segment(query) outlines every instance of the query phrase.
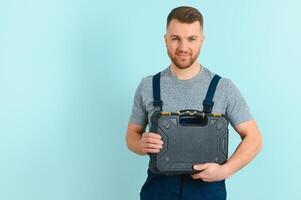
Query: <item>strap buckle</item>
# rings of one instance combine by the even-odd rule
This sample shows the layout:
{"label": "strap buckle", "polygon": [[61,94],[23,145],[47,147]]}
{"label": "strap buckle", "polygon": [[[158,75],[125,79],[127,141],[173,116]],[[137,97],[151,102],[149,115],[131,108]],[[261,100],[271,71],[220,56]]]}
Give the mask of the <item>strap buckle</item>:
{"label": "strap buckle", "polygon": [[213,105],[214,107],[214,102],[212,101],[208,101],[204,100],[203,103],[203,111],[206,113],[211,113],[212,111]]}

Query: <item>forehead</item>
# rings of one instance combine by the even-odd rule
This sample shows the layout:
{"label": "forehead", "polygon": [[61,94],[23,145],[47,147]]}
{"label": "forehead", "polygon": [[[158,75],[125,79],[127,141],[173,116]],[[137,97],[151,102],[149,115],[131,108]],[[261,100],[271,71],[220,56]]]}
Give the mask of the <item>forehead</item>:
{"label": "forehead", "polygon": [[202,31],[199,21],[196,21],[190,24],[186,23],[183,23],[175,19],[172,19],[168,27],[167,28],[167,34],[170,35],[176,35],[186,37],[193,35],[199,35],[203,32]]}

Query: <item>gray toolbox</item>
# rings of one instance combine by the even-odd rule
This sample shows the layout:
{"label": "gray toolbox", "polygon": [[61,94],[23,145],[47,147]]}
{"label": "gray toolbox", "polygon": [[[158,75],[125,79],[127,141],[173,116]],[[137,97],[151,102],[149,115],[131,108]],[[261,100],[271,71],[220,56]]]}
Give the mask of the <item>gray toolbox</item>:
{"label": "gray toolbox", "polygon": [[150,158],[149,167],[154,173],[167,175],[180,174],[194,174],[193,165],[207,163],[217,163],[222,164],[226,162],[228,157],[228,121],[223,114],[213,114],[211,113],[213,105],[214,105],[213,98],[217,85],[221,77],[217,75],[214,76],[211,81],[204,101],[203,102],[203,111],[193,110],[183,110],[176,112],[162,112],[162,103],[160,95],[160,72],[153,77],[153,94],[154,100],[153,104],[156,111],[152,114],[149,131],[161,135],[163,142],[163,147],[159,153],[150,153]]}
{"label": "gray toolbox", "polygon": [[198,111],[181,111],[177,113],[162,112],[156,111],[151,118],[152,122],[151,123],[150,131],[161,135],[163,142],[163,147],[159,153],[155,154],[150,154],[150,169],[157,174],[191,174],[195,171],[192,168],[194,164],[200,164],[213,162],[221,164],[227,161],[228,153],[228,122],[223,115],[217,114],[208,114]]}

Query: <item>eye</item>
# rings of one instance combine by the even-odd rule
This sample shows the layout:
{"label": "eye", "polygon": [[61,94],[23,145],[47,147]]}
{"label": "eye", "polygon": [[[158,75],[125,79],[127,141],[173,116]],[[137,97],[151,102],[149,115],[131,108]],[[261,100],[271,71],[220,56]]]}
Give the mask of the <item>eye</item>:
{"label": "eye", "polygon": [[180,39],[176,38],[173,38],[170,40],[174,41],[178,41]]}
{"label": "eye", "polygon": [[189,41],[196,41],[196,39],[194,38],[190,38]]}

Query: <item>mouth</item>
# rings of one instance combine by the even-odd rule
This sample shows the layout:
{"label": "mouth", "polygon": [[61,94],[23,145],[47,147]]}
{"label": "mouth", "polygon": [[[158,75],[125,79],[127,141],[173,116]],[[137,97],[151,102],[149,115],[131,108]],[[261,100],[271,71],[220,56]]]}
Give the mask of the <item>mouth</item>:
{"label": "mouth", "polygon": [[189,56],[189,54],[177,54],[177,56],[181,58],[185,58]]}
{"label": "mouth", "polygon": [[182,51],[178,52],[177,51],[176,55],[181,56],[189,56],[191,54],[188,52],[180,52]]}

